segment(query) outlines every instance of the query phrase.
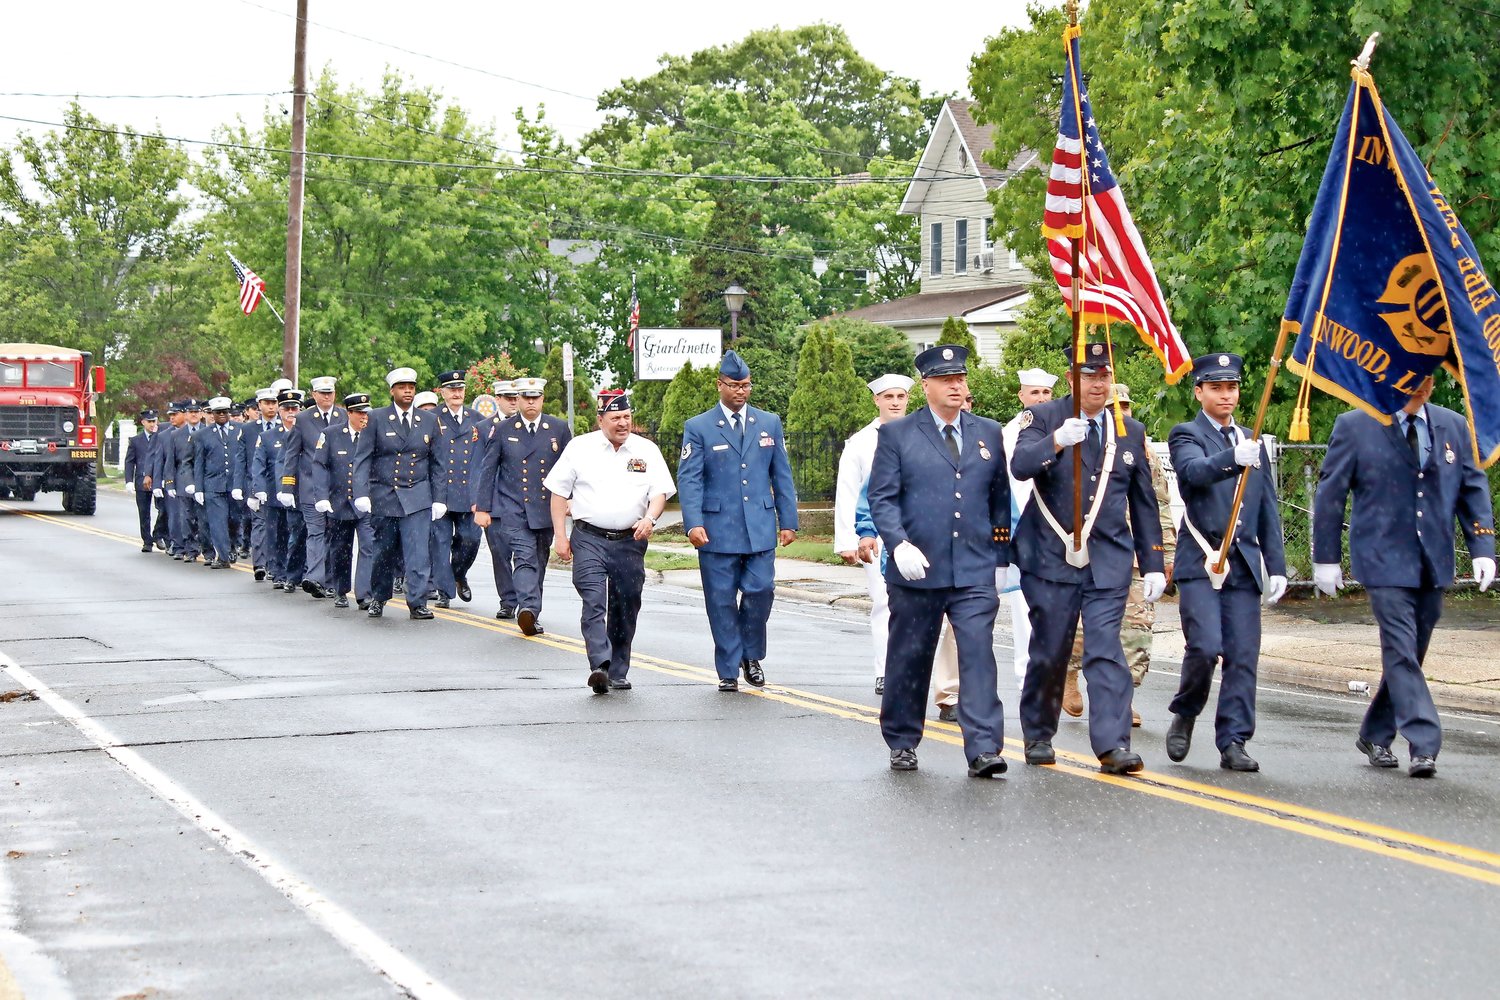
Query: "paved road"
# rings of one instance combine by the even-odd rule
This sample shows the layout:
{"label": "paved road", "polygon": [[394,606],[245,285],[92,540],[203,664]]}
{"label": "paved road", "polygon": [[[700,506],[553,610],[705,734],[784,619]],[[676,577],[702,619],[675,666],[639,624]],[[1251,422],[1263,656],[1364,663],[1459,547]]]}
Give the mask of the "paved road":
{"label": "paved road", "polygon": [[[129,498],[103,494],[97,518],[61,516],[53,502],[0,503],[0,651],[20,666],[0,672],[0,691],[33,686],[45,699],[0,702],[0,957],[29,997],[697,996],[702,997],[974,995],[1151,997],[1237,994],[1493,996],[1500,915],[1500,719],[1449,715],[1440,778],[1426,783],[1370,768],[1352,748],[1359,701],[1268,687],[1260,691],[1259,776],[1221,773],[1205,729],[1186,765],[1169,764],[1161,745],[1174,665],[1160,663],[1139,695],[1146,776],[1116,780],[1094,772],[1082,722],[1064,724],[1058,768],[1020,767],[994,782],[967,780],[955,728],[932,723],[917,774],[890,773],[875,721],[863,623],[836,610],[782,602],[775,615],[766,691],[725,696],[714,689],[709,638],[696,592],[661,585],[648,590],[634,691],[595,698],[586,691],[573,594],[563,573],[549,584],[545,636],[529,640],[493,618],[493,594],[426,624],[395,615],[379,621],[254,584],[247,573],[210,571],[138,552]],[[1008,734],[1020,738],[1007,680]]]}

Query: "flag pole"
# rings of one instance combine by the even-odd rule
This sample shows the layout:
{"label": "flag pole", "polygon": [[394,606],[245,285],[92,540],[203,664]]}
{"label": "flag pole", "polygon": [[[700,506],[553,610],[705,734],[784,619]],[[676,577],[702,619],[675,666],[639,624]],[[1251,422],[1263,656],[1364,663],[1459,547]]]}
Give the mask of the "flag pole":
{"label": "flag pole", "polygon": [[[1082,356],[1082,278],[1080,270],[1080,247],[1085,237],[1082,232],[1071,243],[1072,345],[1070,371],[1074,419],[1081,418],[1081,373],[1079,362]],[[1082,548],[1083,517],[1082,512],[1082,482],[1083,469],[1081,444],[1072,446],[1072,459],[1074,486],[1073,507],[1073,546],[1075,553]],[[1078,25],[1078,0],[1069,0],[1067,7],[1071,28]],[[1076,119],[1081,119],[1079,81],[1075,79],[1073,83],[1075,101],[1073,111]],[[1086,226],[1087,206],[1083,203],[1080,218],[1081,229]],[[1070,47],[1068,73],[1075,73]],[[1081,120],[1079,121],[1079,140],[1082,144],[1083,133]]]}
{"label": "flag pole", "polygon": [[[1251,434],[1251,440],[1259,440],[1270,401],[1274,384],[1282,364],[1282,357],[1291,325],[1283,320],[1272,354],[1265,383]],[[1241,470],[1227,524],[1216,560],[1210,572],[1216,577],[1224,572],[1234,539],[1234,530],[1238,521],[1249,476],[1254,466],[1245,466]]]}

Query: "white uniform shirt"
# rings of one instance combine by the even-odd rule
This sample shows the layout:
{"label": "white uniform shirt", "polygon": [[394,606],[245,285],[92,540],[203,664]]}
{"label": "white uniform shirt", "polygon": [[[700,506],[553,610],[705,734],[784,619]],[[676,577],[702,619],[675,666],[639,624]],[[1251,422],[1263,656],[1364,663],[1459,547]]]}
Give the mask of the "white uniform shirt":
{"label": "white uniform shirt", "polygon": [[662,494],[669,498],[676,493],[675,484],[658,447],[647,439],[632,433],[617,450],[600,430],[571,439],[542,484],[557,495],[571,498],[571,513],[574,518],[606,530],[624,530],[645,516],[652,496]]}
{"label": "white uniform shirt", "polygon": [[[1023,409],[1002,427],[1002,440],[1007,461],[1007,472],[1009,476],[1009,461],[1014,456],[1020,430],[1021,414],[1027,411]],[[1016,511],[1024,512],[1034,486],[1033,480],[1018,480],[1010,474],[1010,489]]]}
{"label": "white uniform shirt", "polygon": [[834,552],[857,550],[859,540],[855,530],[855,514],[861,493],[869,480],[878,440],[878,430],[880,423],[877,418],[851,436],[846,442],[840,458],[835,499]]}

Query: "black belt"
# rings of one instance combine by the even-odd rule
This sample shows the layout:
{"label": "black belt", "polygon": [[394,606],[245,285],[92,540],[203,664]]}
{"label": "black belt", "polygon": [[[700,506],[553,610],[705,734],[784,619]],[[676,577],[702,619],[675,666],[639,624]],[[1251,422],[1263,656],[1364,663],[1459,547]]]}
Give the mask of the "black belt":
{"label": "black belt", "polygon": [[588,533],[596,535],[610,541],[616,541],[634,537],[634,528],[622,529],[618,530],[606,529],[593,525],[585,521],[575,520],[574,524],[575,528],[580,529]]}

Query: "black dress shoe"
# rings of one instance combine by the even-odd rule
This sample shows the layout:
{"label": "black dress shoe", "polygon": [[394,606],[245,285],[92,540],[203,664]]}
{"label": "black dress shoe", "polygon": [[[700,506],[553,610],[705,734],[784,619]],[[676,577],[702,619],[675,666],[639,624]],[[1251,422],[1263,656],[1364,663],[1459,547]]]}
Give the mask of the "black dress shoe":
{"label": "black dress shoe", "polygon": [[1050,741],[1040,740],[1034,740],[1024,742],[1024,755],[1026,763],[1030,765],[1048,765],[1055,764],[1056,760],[1055,753]]}
{"label": "black dress shoe", "polygon": [[430,620],[434,618],[433,612],[425,606],[420,605],[409,609],[409,618],[416,620]]}
{"label": "black dress shoe", "polygon": [[513,620],[516,616],[516,609],[502,604],[494,617],[499,620]]}
{"label": "black dress shoe", "polygon": [[1117,748],[1100,755],[1100,772],[1119,775],[1140,772],[1144,766],[1142,757],[1127,748]]}
{"label": "black dress shoe", "polygon": [[1004,774],[1008,768],[1007,761],[997,753],[981,753],[969,762],[968,776],[972,777],[988,778]]}
{"label": "black dress shoe", "polygon": [[946,705],[940,705],[937,717],[939,721],[953,723],[957,721],[956,706]]}
{"label": "black dress shoe", "polygon": [[157,549],[165,551],[166,549],[166,544],[164,540],[159,539],[155,541],[155,546]]}
{"label": "black dress shoe", "polygon": [[634,687],[628,679],[621,679],[619,680],[612,680],[609,682],[611,690],[630,690]]}
{"label": "black dress shoe", "polygon": [[456,581],[458,598],[467,603],[472,601],[472,592],[465,579],[460,578]]}
{"label": "black dress shoe", "polygon": [[393,581],[393,592],[397,594],[404,593],[404,579],[399,577]]}
{"label": "black dress shoe", "polygon": [[1381,768],[1395,768],[1399,766],[1399,761],[1389,748],[1371,742],[1360,737],[1356,742],[1356,747],[1367,756],[1372,765]]}
{"label": "black dress shoe", "polygon": [[742,662],[742,668],[746,681],[753,687],[763,687],[765,683],[765,676],[759,661],[755,659],[747,659]]}
{"label": "black dress shoe", "polygon": [[144,553],[149,553],[153,551],[153,547],[150,543],[146,543],[142,545],[141,551]]}
{"label": "black dress shoe", "polygon": [[890,769],[898,771],[913,771],[918,769],[917,755],[913,749],[901,749],[890,751]]}
{"label": "black dress shoe", "polygon": [[1435,776],[1437,770],[1435,758],[1430,756],[1413,756],[1409,769],[1409,776],[1416,778],[1426,778]]}
{"label": "black dress shoe", "polygon": [[435,602],[436,606],[440,608],[446,609],[450,607],[450,600],[446,597],[439,597]]}
{"label": "black dress shoe", "polygon": [[587,683],[596,695],[608,694],[610,688],[610,683],[607,671],[601,668],[595,668],[589,675]]}
{"label": "black dress shoe", "polygon": [[546,633],[544,626],[540,622],[536,622],[533,627],[534,628],[533,635],[542,635]]}
{"label": "black dress shoe", "polygon": [[357,599],[357,608],[362,611],[368,610],[371,605],[371,600],[367,599]]}
{"label": "black dress shoe", "polygon": [[1259,763],[1247,754],[1243,743],[1235,742],[1221,752],[1220,766],[1224,769],[1243,772],[1259,772]]}
{"label": "black dress shoe", "polygon": [[521,608],[518,612],[516,618],[521,632],[528,636],[537,635],[537,613],[529,608]]}
{"label": "black dress shoe", "polygon": [[264,580],[266,575],[265,569],[261,567],[254,568],[253,576],[255,581],[260,582]]}
{"label": "black dress shoe", "polygon": [[729,678],[719,680],[718,689],[721,692],[738,692],[738,680],[735,678]]}
{"label": "black dress shoe", "polygon": [[885,680],[884,676],[880,676],[875,679],[875,694],[883,696],[885,685]]}
{"label": "black dress shoe", "polygon": [[1174,714],[1165,738],[1167,752],[1169,759],[1175,762],[1182,762],[1189,752],[1195,717],[1178,714]]}
{"label": "black dress shoe", "polygon": [[301,582],[300,586],[303,591],[316,599],[320,599],[324,597],[321,587],[314,581],[305,579]]}
{"label": "black dress shoe", "polygon": [[347,595],[339,595],[332,605],[336,608],[345,609],[349,607],[349,601]]}
{"label": "black dress shoe", "polygon": [[175,561],[183,561],[185,557],[178,553],[174,553],[171,558]]}
{"label": "black dress shoe", "polygon": [[206,564],[207,567],[213,569],[225,569],[229,568],[231,564],[227,561],[223,560],[215,559]]}
{"label": "black dress shoe", "polygon": [[383,614],[383,602],[376,600],[371,600],[367,606],[366,613],[369,618],[380,618]]}

